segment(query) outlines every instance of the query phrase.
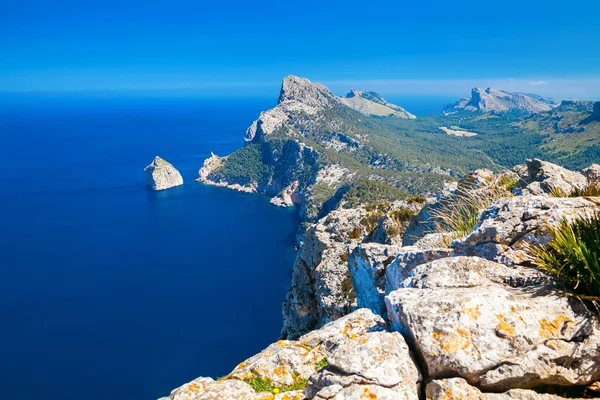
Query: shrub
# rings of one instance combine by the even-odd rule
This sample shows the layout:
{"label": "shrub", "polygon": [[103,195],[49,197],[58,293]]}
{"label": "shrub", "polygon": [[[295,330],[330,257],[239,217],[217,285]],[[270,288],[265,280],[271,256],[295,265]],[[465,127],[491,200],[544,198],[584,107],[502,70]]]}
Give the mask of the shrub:
{"label": "shrub", "polygon": [[307,380],[296,375],[292,384],[280,386],[274,385],[270,378],[264,378],[255,375],[245,380],[245,382],[251,386],[257,393],[266,392],[275,393],[279,393],[292,391],[299,390],[304,390],[306,386]]}
{"label": "shrub", "polygon": [[403,209],[394,210],[389,213],[390,217],[399,225],[402,225],[410,221],[414,214],[414,213],[411,209],[407,208],[401,208]]}
{"label": "shrub", "polygon": [[344,264],[348,262],[349,255],[348,251],[347,251],[340,255],[340,256],[341,263],[339,264]]}
{"label": "shrub", "polygon": [[326,357],[317,362],[317,363],[315,367],[315,370],[318,371],[327,366],[328,366],[328,358]]}
{"label": "shrub", "polygon": [[424,196],[418,195],[413,196],[409,197],[405,200],[409,203],[415,202],[416,203],[421,203],[421,204],[426,202],[426,198]]}
{"label": "shrub", "polygon": [[440,233],[447,232],[455,232],[458,238],[466,236],[473,230],[477,223],[480,213],[488,207],[495,201],[511,194],[502,188],[489,188],[488,190],[476,192],[470,192],[466,191],[458,193],[439,208],[431,212],[432,217],[435,219],[436,231]]}
{"label": "shrub", "polygon": [[514,176],[513,176],[506,174],[508,175],[503,175],[499,178],[496,185],[505,189],[510,192],[517,186],[518,180],[519,179]]}
{"label": "shrub", "polygon": [[356,226],[357,227],[354,227],[352,231],[351,231],[349,235],[350,239],[357,239],[361,237],[361,231],[360,227]]}
{"label": "shrub", "polygon": [[554,274],[568,283],[578,292],[584,295],[595,297],[600,297],[600,212],[589,217],[577,219],[571,222],[562,219],[556,228],[550,228],[550,232],[553,237],[547,248],[537,247],[532,248],[535,263],[542,268]]}
{"label": "shrub", "polygon": [[350,276],[347,274],[344,278],[341,283],[341,287],[340,288],[343,294],[349,302],[353,302],[356,298],[354,290]]}

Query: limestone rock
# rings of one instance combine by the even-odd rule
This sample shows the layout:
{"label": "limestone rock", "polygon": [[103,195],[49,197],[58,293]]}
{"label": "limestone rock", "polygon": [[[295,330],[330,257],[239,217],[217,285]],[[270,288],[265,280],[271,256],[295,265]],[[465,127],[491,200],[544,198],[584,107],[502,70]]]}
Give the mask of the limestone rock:
{"label": "limestone rock", "polygon": [[239,364],[227,377],[227,379],[234,379],[243,380],[253,376],[257,376],[263,379],[270,379],[274,385],[281,386],[292,385],[296,378],[307,379],[315,372],[315,368],[318,362],[325,358],[326,354],[322,352],[318,346],[312,348],[297,342],[281,340],[272,344],[260,353]]}
{"label": "limestone rock", "polygon": [[219,400],[242,399],[254,400],[256,395],[255,391],[251,386],[244,382],[236,380],[232,380],[214,381],[213,379],[201,377],[174,390],[166,399],[169,400]]}
{"label": "limestone rock", "polygon": [[564,398],[550,394],[538,393],[532,390],[518,389],[513,389],[503,393],[484,393],[475,387],[471,386],[463,378],[453,378],[449,379],[435,380],[428,383],[426,387],[426,400],[450,400],[459,399],[482,400],[507,400],[511,399],[518,400],[563,400]]}
{"label": "limestone rock", "polygon": [[503,265],[481,261],[480,267],[473,272],[473,265],[478,259],[461,259],[449,263],[449,259],[433,262],[415,272],[406,286],[391,293],[385,299],[392,328],[404,333],[423,361],[431,378],[436,379],[457,375],[480,388],[492,391],[534,387],[541,384],[566,386],[587,384],[600,378],[600,324],[579,300],[556,291],[549,285],[539,284],[526,273],[521,280],[522,284],[516,287],[498,282],[511,275]]}
{"label": "limestone rock", "polygon": [[384,297],[386,293],[385,286],[385,270],[388,265],[396,259],[396,255],[401,251],[401,247],[397,246],[390,246],[373,243],[365,243],[355,248],[350,255],[349,260],[349,270],[356,296],[358,307],[367,308],[382,316],[386,316]]}
{"label": "limestone rock", "polygon": [[156,156],[152,162],[144,170],[147,186],[156,191],[168,189],[172,187],[178,186],[183,184],[183,180],[181,174],[168,162],[157,156]]}
{"label": "limestone rock", "polygon": [[355,288],[350,275],[348,262],[350,254],[356,246],[369,240],[377,226],[377,221],[384,215],[408,207],[407,202],[395,202],[383,210],[370,208],[365,206],[352,209],[336,209],[313,225],[307,230],[304,243],[297,255],[292,274],[292,283],[284,304],[284,326],[281,338],[294,339],[303,334],[349,313],[357,308]]}
{"label": "limestone rock", "polygon": [[289,207],[294,206],[300,204],[300,197],[298,192],[299,186],[299,181],[296,180],[289,185],[284,189],[276,196],[271,199],[270,203],[277,206],[282,207]]}
{"label": "limestone rock", "polygon": [[[582,171],[584,176],[586,177],[589,183],[600,183],[600,165],[598,164],[592,164],[591,166],[587,168]],[[600,105],[600,102],[596,103]]]}
{"label": "limestone rock", "polygon": [[374,314],[371,310],[365,308],[361,308],[347,315],[325,325],[319,329],[310,332],[300,337],[298,341],[304,345],[315,347],[326,341],[331,343],[351,337],[362,335],[368,332],[381,331],[386,329],[385,321],[378,315]]}
{"label": "limestone rock", "polygon": [[538,195],[549,194],[554,191],[558,191],[565,194],[569,194],[575,189],[582,189],[587,183],[585,176],[577,172],[571,171],[557,165],[537,159],[528,160],[526,164],[515,167],[513,170],[519,177],[516,193],[522,195]]}
{"label": "limestone rock", "polygon": [[352,336],[330,345],[326,351],[330,354],[328,359],[329,365],[309,379],[305,392],[307,398],[324,399],[357,399],[369,392],[382,397],[371,398],[418,399],[418,388],[421,376],[412,358],[408,347],[402,335],[396,332],[372,332],[357,336]]}
{"label": "limestone rock", "polygon": [[572,219],[591,215],[600,206],[600,199],[588,198],[559,198],[542,196],[524,197],[518,196],[497,201],[484,211],[477,225],[471,234],[454,242],[453,246],[458,254],[473,255],[509,264],[521,264],[529,261],[529,256],[527,250],[529,246],[543,246],[547,244],[551,237],[548,232],[550,226],[554,226],[563,218]]}

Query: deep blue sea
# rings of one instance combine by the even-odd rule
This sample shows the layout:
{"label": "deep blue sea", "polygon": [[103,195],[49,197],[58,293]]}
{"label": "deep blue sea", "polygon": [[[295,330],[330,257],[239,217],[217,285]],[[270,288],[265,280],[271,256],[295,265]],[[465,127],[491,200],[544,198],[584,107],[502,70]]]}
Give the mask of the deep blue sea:
{"label": "deep blue sea", "polygon": [[[0,218],[0,398],[24,400],[97,400],[104,399],[152,400],[169,394],[170,390],[199,376],[219,376],[228,373],[235,365],[277,339],[282,325],[281,305],[289,285],[294,257],[293,240],[298,221],[295,210],[272,207],[266,198],[203,185],[194,181],[200,166],[211,151],[223,156],[241,146],[245,128],[264,110],[273,106],[275,99],[201,99],[188,94],[24,93],[0,95],[0,157],[1,163]],[[178,167],[186,182],[183,186],[156,193],[145,189],[143,169],[158,154]],[[416,114],[439,111],[443,101],[416,99],[414,104],[401,104]]]}
{"label": "deep blue sea", "polygon": [[[273,105],[271,100],[201,100],[190,98],[134,98],[34,94],[0,97],[0,158],[1,162],[0,211],[0,399],[91,400],[102,399],[153,400],[195,377],[225,375],[239,362],[277,340],[282,325],[281,304],[289,285],[294,257],[293,240],[297,224],[295,211],[272,207],[266,198],[203,185],[194,181],[199,167],[211,151],[224,156],[242,145],[244,130],[261,111]],[[145,189],[143,169],[157,154],[171,162],[183,173],[184,186],[156,193]]]}

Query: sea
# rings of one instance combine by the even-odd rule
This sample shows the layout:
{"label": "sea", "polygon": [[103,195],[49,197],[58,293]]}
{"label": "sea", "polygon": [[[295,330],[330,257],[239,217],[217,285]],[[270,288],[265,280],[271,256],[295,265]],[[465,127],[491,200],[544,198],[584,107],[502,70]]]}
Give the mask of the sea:
{"label": "sea", "polygon": [[[241,193],[195,182],[200,167],[209,154],[226,155],[243,145],[244,131],[261,112],[275,105],[276,97],[213,98],[199,93],[159,92],[27,92],[0,94],[0,398],[20,400],[97,400],[104,399],[154,400],[198,376],[218,377],[227,374],[240,362],[278,339],[282,324],[281,306],[290,283],[295,254],[294,239],[299,220],[295,209],[276,208],[262,195]],[[182,173],[185,185],[156,193],[146,189],[143,170],[157,154],[170,162]],[[404,98],[401,105],[417,115],[438,111],[448,98]]]}

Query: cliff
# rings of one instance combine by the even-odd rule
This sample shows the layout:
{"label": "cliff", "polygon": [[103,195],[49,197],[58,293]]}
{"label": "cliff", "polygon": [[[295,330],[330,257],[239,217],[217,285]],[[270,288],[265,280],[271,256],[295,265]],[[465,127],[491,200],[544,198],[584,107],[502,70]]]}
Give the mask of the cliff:
{"label": "cliff", "polygon": [[[286,321],[282,339],[242,363],[221,379],[199,378],[173,391],[167,400],[232,399],[337,399],[522,399],[543,400],[598,396],[600,372],[600,327],[597,311],[553,274],[535,266],[531,248],[547,248],[552,238],[551,231],[562,221],[590,217],[600,211],[600,197],[559,197],[597,184],[597,164],[584,171],[586,175],[535,159],[497,174],[485,169],[468,174],[449,195],[425,203],[400,201],[337,209],[310,226],[294,267],[294,280],[284,310]],[[435,219],[463,209],[466,204],[476,204],[476,218],[468,231]],[[477,203],[465,203],[465,199],[477,199]]]}

